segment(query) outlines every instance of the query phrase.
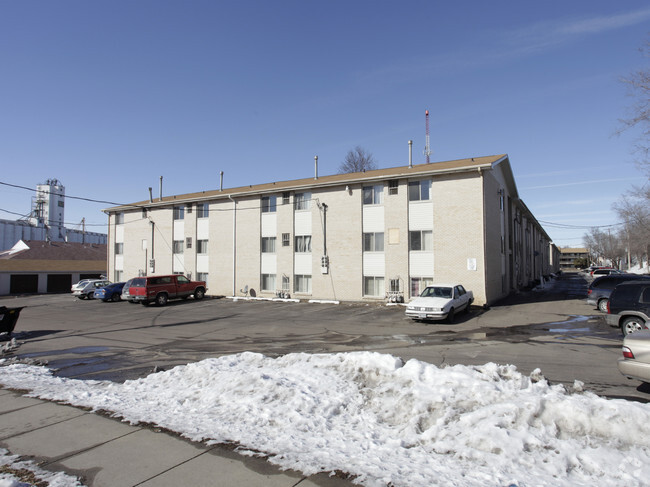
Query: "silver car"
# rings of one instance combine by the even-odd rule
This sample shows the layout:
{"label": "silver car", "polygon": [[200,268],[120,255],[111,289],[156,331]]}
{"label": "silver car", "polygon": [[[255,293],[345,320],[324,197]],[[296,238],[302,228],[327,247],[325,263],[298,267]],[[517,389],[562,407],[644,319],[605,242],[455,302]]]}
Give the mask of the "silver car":
{"label": "silver car", "polygon": [[108,285],[112,283],[108,280],[102,279],[84,279],[73,285],[71,288],[72,295],[77,297],[80,299],[93,299],[95,290]]}
{"label": "silver car", "polygon": [[127,301],[131,303],[137,302],[133,300],[130,295],[129,290],[131,284],[133,280],[134,279],[129,279],[125,284],[122,291],[121,298],[122,300]]}
{"label": "silver car", "polygon": [[623,357],[618,359],[618,367],[620,372],[625,376],[631,379],[636,379],[641,381],[650,383],[650,330],[641,330],[625,336],[622,349]]}

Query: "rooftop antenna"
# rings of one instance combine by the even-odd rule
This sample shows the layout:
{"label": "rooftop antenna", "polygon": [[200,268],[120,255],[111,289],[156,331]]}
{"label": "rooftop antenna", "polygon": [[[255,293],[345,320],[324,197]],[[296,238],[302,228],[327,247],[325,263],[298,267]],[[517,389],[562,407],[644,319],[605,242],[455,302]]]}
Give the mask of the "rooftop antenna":
{"label": "rooftop antenna", "polygon": [[424,154],[426,157],[426,163],[429,164],[430,162],[430,156],[431,152],[430,147],[429,123],[429,112],[427,109],[425,112],[426,126],[426,130],[425,145]]}

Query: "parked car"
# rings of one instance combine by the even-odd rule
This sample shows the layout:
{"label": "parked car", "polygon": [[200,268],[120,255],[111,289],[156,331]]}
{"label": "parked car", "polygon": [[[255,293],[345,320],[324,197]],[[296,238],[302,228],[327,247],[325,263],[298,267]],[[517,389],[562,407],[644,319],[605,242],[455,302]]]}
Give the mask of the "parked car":
{"label": "parked car", "polygon": [[636,379],[645,382],[650,382],[650,330],[641,330],[633,334],[629,335],[624,338],[622,352],[624,356],[618,359],[618,370],[625,376],[631,379]]}
{"label": "parked car", "polygon": [[134,279],[129,279],[131,280],[126,281],[122,290],[121,299],[129,302],[130,303],[135,303],[136,301],[131,298],[129,289],[133,280]]}
{"label": "parked car", "polygon": [[108,280],[102,279],[84,279],[73,285],[71,288],[72,295],[77,297],[80,299],[93,299],[95,290],[110,284],[112,283]]}
{"label": "parked car", "polygon": [[607,304],[611,293],[615,286],[626,281],[644,279],[650,279],[650,276],[646,275],[632,274],[620,273],[622,274],[614,274],[599,277],[590,283],[588,290],[587,304],[594,305],[603,313],[607,313]]}
{"label": "parked car", "polygon": [[462,285],[458,284],[444,285],[437,285],[427,286],[418,297],[409,303],[406,310],[406,316],[415,320],[442,320],[446,319],[450,322],[454,321],[455,313],[462,310],[468,310],[473,301],[473,295],[472,291],[466,291]]}
{"label": "parked car", "polygon": [[648,328],[650,320],[650,280],[646,279],[629,281],[618,284],[611,293],[608,303],[608,313],[606,317],[608,324],[613,327],[620,327],[624,335],[626,336],[639,330]]}
{"label": "parked car", "polygon": [[596,269],[591,272],[590,276],[592,279],[613,274],[621,274],[621,271],[611,268],[599,268],[601,269]]}
{"label": "parked car", "polygon": [[121,300],[121,296],[122,292],[125,282],[121,282],[117,283],[113,283],[103,287],[96,289],[94,293],[94,298],[99,299],[105,302],[110,301],[116,302]]}
{"label": "parked car", "polygon": [[163,276],[149,276],[136,278],[132,279],[129,289],[129,297],[135,301],[147,305],[154,302],[160,306],[164,306],[169,299],[179,298],[186,299],[192,294],[195,300],[199,300],[203,298],[207,289],[205,281],[191,281],[186,277],[182,275],[165,275]]}

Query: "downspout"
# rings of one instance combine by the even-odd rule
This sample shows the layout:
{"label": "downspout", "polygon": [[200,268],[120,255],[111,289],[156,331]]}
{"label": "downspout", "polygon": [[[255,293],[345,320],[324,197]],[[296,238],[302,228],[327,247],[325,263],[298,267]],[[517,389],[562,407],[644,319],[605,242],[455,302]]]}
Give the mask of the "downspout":
{"label": "downspout", "polygon": [[114,247],[116,246],[110,244],[111,240],[111,226],[110,221],[111,223],[110,212],[108,215],[108,228],[107,243],[108,247],[106,267],[107,273],[107,279],[109,278],[110,272],[110,265],[111,255],[114,254]]}
{"label": "downspout", "polygon": [[228,197],[233,203],[233,252],[232,250],[233,256],[233,263],[232,272],[233,276],[232,287],[233,297],[237,296],[236,295],[236,215],[237,203],[229,193]]}
{"label": "downspout", "polygon": [[482,223],[483,245],[482,267],[483,279],[483,285],[485,296],[485,302],[484,306],[488,307],[489,303],[488,289],[487,282],[488,273],[487,264],[487,227],[486,229],[487,222],[486,201],[485,180],[484,180],[482,168],[479,165],[478,169],[478,173],[481,180],[482,200]]}

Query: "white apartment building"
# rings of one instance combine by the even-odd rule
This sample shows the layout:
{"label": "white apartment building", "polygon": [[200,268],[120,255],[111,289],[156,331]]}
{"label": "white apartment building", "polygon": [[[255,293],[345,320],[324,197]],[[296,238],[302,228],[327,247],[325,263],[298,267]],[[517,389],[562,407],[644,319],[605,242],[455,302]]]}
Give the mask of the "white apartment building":
{"label": "white apartment building", "polygon": [[507,154],[336,175],[311,178],[162,197],[104,210],[109,216],[108,274],[115,282],[146,274],[182,273],[207,282],[209,295],[238,296],[245,289],[260,297],[275,297],[280,291],[294,298],[345,301],[385,301],[388,296],[401,296],[406,302],[431,283],[460,283],[475,294],[475,305],[489,304],[558,270],[558,250],[519,197]]}

